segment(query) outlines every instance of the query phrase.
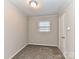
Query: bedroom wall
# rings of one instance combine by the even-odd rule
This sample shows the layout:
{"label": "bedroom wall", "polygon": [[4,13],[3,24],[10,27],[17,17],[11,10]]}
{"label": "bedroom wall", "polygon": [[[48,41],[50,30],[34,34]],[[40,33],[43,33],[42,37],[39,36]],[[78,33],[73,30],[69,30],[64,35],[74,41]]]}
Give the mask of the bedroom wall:
{"label": "bedroom wall", "polygon": [[[75,10],[74,5],[74,0],[73,1],[73,2],[64,10],[60,16],[61,18],[61,15],[65,13],[66,15],[66,27],[70,26],[69,27],[71,28],[70,31],[66,31],[66,58],[69,59],[75,59],[75,54],[74,56],[75,52],[75,17],[74,8]],[[59,43],[61,43],[62,42],[60,38]],[[63,45],[59,44],[60,47]],[[62,48],[60,48],[61,52],[62,50]],[[61,20],[60,18],[59,22]],[[60,26],[59,25],[59,27],[60,27]],[[63,53],[64,52],[62,52],[62,53]]]}
{"label": "bedroom wall", "polygon": [[[58,16],[56,15],[51,15],[47,16],[34,16],[29,18],[29,23],[28,21],[29,25],[29,44],[41,45],[54,46],[58,46]],[[51,25],[51,31],[46,33],[42,32],[42,33],[38,31],[38,23],[41,21],[50,21]]]}
{"label": "bedroom wall", "polygon": [[5,53],[5,57],[3,58],[8,59],[9,59],[15,55],[20,49],[27,45],[27,23],[28,17],[24,16],[18,9],[19,8],[15,8],[17,7],[15,6],[7,0],[5,0],[5,12],[4,10],[5,14],[4,26],[5,24],[4,28],[5,26],[4,31],[5,36],[4,34],[5,41],[4,44],[5,42],[5,50],[4,48]]}

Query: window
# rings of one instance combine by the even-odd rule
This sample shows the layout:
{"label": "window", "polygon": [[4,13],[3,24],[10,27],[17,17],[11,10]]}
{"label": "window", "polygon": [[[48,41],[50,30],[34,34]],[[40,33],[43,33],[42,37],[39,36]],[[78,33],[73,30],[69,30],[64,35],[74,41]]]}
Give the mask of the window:
{"label": "window", "polygon": [[42,21],[40,22],[39,23],[39,31],[42,32],[50,32],[50,22],[48,21]]}

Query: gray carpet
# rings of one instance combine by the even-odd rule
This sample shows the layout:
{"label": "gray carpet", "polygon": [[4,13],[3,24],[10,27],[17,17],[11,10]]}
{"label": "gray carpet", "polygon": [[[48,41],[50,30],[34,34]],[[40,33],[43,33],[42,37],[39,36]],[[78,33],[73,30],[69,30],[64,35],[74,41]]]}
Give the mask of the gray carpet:
{"label": "gray carpet", "polygon": [[65,59],[61,52],[57,47],[53,47],[43,46],[31,45],[29,45],[26,47],[14,57],[11,59]]}

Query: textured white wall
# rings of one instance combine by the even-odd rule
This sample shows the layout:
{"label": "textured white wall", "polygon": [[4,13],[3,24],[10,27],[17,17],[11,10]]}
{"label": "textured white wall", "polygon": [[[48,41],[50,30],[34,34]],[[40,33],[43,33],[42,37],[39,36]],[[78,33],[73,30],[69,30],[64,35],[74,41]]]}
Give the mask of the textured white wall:
{"label": "textured white wall", "polygon": [[[75,35],[75,29],[74,31],[75,27],[74,25],[75,23],[75,19],[74,8],[75,10],[74,6],[74,2],[72,3],[66,8],[62,14],[65,13],[66,15],[66,27],[70,26],[69,27],[71,28],[70,31],[66,31],[66,55],[67,59],[74,59],[74,54],[75,50],[74,52],[75,46],[74,47],[75,43],[74,44],[75,40],[75,37],[74,39]],[[61,52],[62,51],[62,47],[63,49],[62,44],[59,44]],[[60,38],[59,43],[63,43],[62,42],[62,40]],[[61,20],[62,19],[58,20],[61,21]],[[59,27],[60,27],[60,26],[59,25]]]}
{"label": "textured white wall", "polygon": [[5,20],[4,26],[5,24],[4,28],[5,26],[4,30],[5,28],[4,33],[5,31],[4,35],[5,33],[5,59],[9,59],[9,57],[11,57],[13,55],[21,48],[25,45],[27,44],[27,17],[26,17],[21,13],[19,11],[16,7],[9,2],[10,1],[5,0],[5,18],[4,22]]}
{"label": "textured white wall", "polygon": [[[48,16],[38,16],[30,17],[29,20],[29,44],[33,44],[42,45],[57,46],[58,44],[58,16],[54,15],[50,15]],[[51,31],[47,33],[43,33],[45,32],[41,33],[39,32],[38,29],[38,23],[41,21],[50,21],[51,25]]]}

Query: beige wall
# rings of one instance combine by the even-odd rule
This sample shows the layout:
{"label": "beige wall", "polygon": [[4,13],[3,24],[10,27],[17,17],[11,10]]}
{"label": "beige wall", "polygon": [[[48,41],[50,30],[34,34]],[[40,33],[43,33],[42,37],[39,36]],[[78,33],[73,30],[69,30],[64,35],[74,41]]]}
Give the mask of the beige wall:
{"label": "beige wall", "polygon": [[[43,45],[53,46],[57,46],[58,44],[58,16],[54,15],[49,15],[51,16],[38,16],[30,17],[29,20],[29,44]],[[42,33],[38,31],[38,23],[41,21],[46,21],[44,20],[52,22],[51,23],[51,31],[47,33],[42,32],[44,33]]]}
{"label": "beige wall", "polygon": [[[74,26],[75,22],[75,18],[73,17],[75,17],[74,10],[75,9],[74,6],[74,2],[72,3],[66,8],[62,14],[65,13],[66,15],[66,27],[70,26],[69,27],[71,28],[70,31],[66,31],[66,55],[67,59],[74,59],[74,52],[75,46],[74,48],[75,42],[74,44],[75,40],[74,38],[75,34],[74,31],[75,27]],[[60,44],[62,42],[63,41],[59,40]],[[61,46],[63,45],[59,44],[59,46]],[[62,49],[61,47],[60,49]],[[61,22],[61,19],[60,20]],[[60,26],[59,25],[59,27],[60,27]]]}
{"label": "beige wall", "polygon": [[15,6],[10,3],[8,3],[10,2],[6,0],[5,3],[5,21],[4,19],[5,23],[4,22],[5,27],[4,25],[5,29],[4,27],[5,31],[4,29],[5,33],[4,32],[5,36],[5,59],[8,59],[16,53],[17,53],[19,49],[26,45],[27,45],[27,17],[26,17],[21,13],[19,11]]}

